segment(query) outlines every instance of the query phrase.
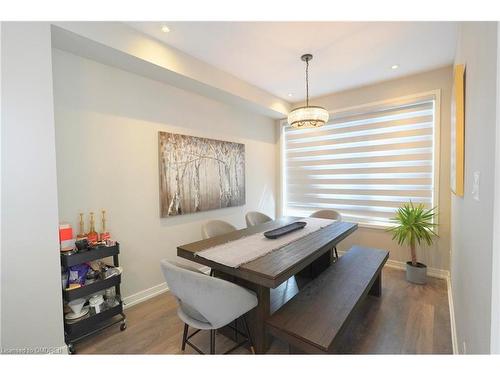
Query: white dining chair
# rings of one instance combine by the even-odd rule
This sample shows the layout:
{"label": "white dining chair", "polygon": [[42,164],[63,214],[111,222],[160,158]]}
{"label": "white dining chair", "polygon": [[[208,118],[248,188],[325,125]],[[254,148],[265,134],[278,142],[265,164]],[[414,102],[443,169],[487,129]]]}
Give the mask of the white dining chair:
{"label": "white dining chair", "polygon": [[[248,342],[251,352],[255,353],[253,344],[246,320],[245,314],[257,306],[258,300],[255,293],[240,286],[227,281],[209,276],[201,272],[177,263],[165,260],[160,260],[161,268],[170,291],[175,297],[178,303],[177,314],[184,323],[184,329],[181,348],[184,352],[186,344],[190,346],[200,354],[204,354],[197,346],[188,340],[202,330],[210,330],[210,354],[215,354],[215,334],[216,330],[240,319],[245,332],[237,331],[237,324],[234,328],[239,335],[246,339],[238,343],[224,354],[229,353]],[[189,327],[197,330],[189,335]]]}
{"label": "white dining chair", "polygon": [[[310,216],[310,217],[317,218],[328,219],[333,220],[342,221],[342,217],[340,213],[334,210],[323,209],[325,210],[320,210],[313,212]],[[336,246],[335,245],[333,249],[335,257],[335,260],[338,260],[338,254]]]}
{"label": "white dining chair", "polygon": [[272,218],[262,213],[255,211],[250,211],[252,212],[248,212],[245,216],[247,227],[251,227],[254,226],[270,221],[272,221]]}
{"label": "white dining chair", "polygon": [[206,239],[236,231],[238,229],[231,224],[221,220],[210,220],[210,221],[203,223],[201,230],[202,238]]}
{"label": "white dining chair", "polygon": [[[220,220],[211,220],[204,223],[201,229],[202,239],[206,239],[229,233],[238,229],[232,225],[224,221]],[[214,276],[214,271],[212,268],[210,271],[210,276]]]}
{"label": "white dining chair", "polygon": [[314,212],[309,216],[315,218],[320,218],[334,220],[341,221],[342,219],[341,215],[338,211],[325,209],[323,210],[319,210]]}

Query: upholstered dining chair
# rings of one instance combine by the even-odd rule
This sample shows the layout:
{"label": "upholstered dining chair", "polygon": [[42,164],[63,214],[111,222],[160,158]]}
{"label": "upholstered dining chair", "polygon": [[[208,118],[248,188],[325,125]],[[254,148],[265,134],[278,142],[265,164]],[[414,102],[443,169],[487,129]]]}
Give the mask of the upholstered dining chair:
{"label": "upholstered dining chair", "polygon": [[[255,353],[252,340],[246,320],[245,314],[257,306],[258,300],[253,292],[233,283],[207,275],[190,267],[162,259],[160,263],[163,274],[170,291],[176,298],[178,305],[177,314],[184,323],[184,329],[181,348],[184,352],[186,344],[190,346],[200,354],[204,354],[198,347],[188,340],[202,330],[210,330],[210,354],[215,354],[215,334],[216,330],[240,319],[245,332],[238,331],[237,324],[234,328],[245,340],[236,343],[234,347],[224,353],[229,353],[248,342],[251,352]],[[189,327],[195,328],[194,332],[189,335]]]}
{"label": "upholstered dining chair", "polygon": [[338,211],[325,209],[323,210],[319,210],[314,212],[309,216],[315,218],[319,218],[342,221],[341,213],[337,212]]}
{"label": "upholstered dining chair", "polygon": [[201,228],[202,238],[206,239],[225,234],[238,230],[232,225],[224,221],[220,220],[211,220],[204,223]]}
{"label": "upholstered dining chair", "polygon": [[248,227],[256,226],[257,225],[270,221],[272,221],[272,218],[262,213],[255,211],[251,211],[246,214],[245,218],[247,226]]}
{"label": "upholstered dining chair", "polygon": [[[202,235],[202,239],[206,239],[214,237],[232,232],[238,230],[232,225],[224,221],[220,220],[212,220],[205,222],[202,226],[201,231]],[[214,272],[212,268],[210,271],[210,276],[213,276]]]}
{"label": "upholstered dining chair", "polygon": [[[317,218],[328,219],[333,220],[342,221],[342,218],[340,213],[334,210],[323,209],[325,210],[320,210],[313,212],[310,216],[310,217]],[[336,246],[333,249],[336,261],[337,260],[339,259],[338,254]]]}

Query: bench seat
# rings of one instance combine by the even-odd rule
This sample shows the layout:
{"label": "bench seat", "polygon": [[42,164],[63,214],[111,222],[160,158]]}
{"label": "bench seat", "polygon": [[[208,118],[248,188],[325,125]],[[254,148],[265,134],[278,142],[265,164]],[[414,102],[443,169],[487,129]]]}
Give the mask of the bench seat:
{"label": "bench seat", "polygon": [[389,251],[354,246],[332,265],[309,284],[267,320],[267,328],[272,335],[288,343],[290,347],[306,353],[329,353],[333,348],[334,340],[346,326],[351,315],[364,297],[369,293],[377,296],[381,296],[381,270],[388,258]]}

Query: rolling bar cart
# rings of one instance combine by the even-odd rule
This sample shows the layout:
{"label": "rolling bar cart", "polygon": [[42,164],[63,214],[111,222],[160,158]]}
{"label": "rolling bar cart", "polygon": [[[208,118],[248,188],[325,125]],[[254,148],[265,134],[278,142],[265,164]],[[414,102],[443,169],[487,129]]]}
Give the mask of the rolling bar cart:
{"label": "rolling bar cart", "polygon": [[[120,292],[121,274],[104,279],[99,279],[91,284],[83,286],[79,288],[68,290],[63,290],[63,299],[67,302],[80,298],[87,297],[100,291],[113,287],[115,288],[115,292],[117,304],[96,314],[91,313],[86,317],[69,324],[63,317],[64,323],[65,339],[69,353],[74,354],[75,350],[74,345],[75,343],[116,324],[120,324],[120,331],[127,329],[126,317],[123,311],[123,306]],[[113,262],[115,267],[119,267],[119,243],[113,246],[102,246],[93,248],[85,252],[77,253],[70,255],[61,254],[61,265],[65,268],[75,265],[113,256]]]}

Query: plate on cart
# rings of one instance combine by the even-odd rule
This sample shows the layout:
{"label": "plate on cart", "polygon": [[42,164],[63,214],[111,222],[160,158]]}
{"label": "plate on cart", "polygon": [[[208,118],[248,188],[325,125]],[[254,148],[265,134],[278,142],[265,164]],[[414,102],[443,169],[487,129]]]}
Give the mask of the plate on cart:
{"label": "plate on cart", "polygon": [[81,311],[78,313],[71,312],[65,315],[65,318],[68,322],[69,323],[75,320],[83,317],[89,313],[89,308],[88,306],[84,306]]}

